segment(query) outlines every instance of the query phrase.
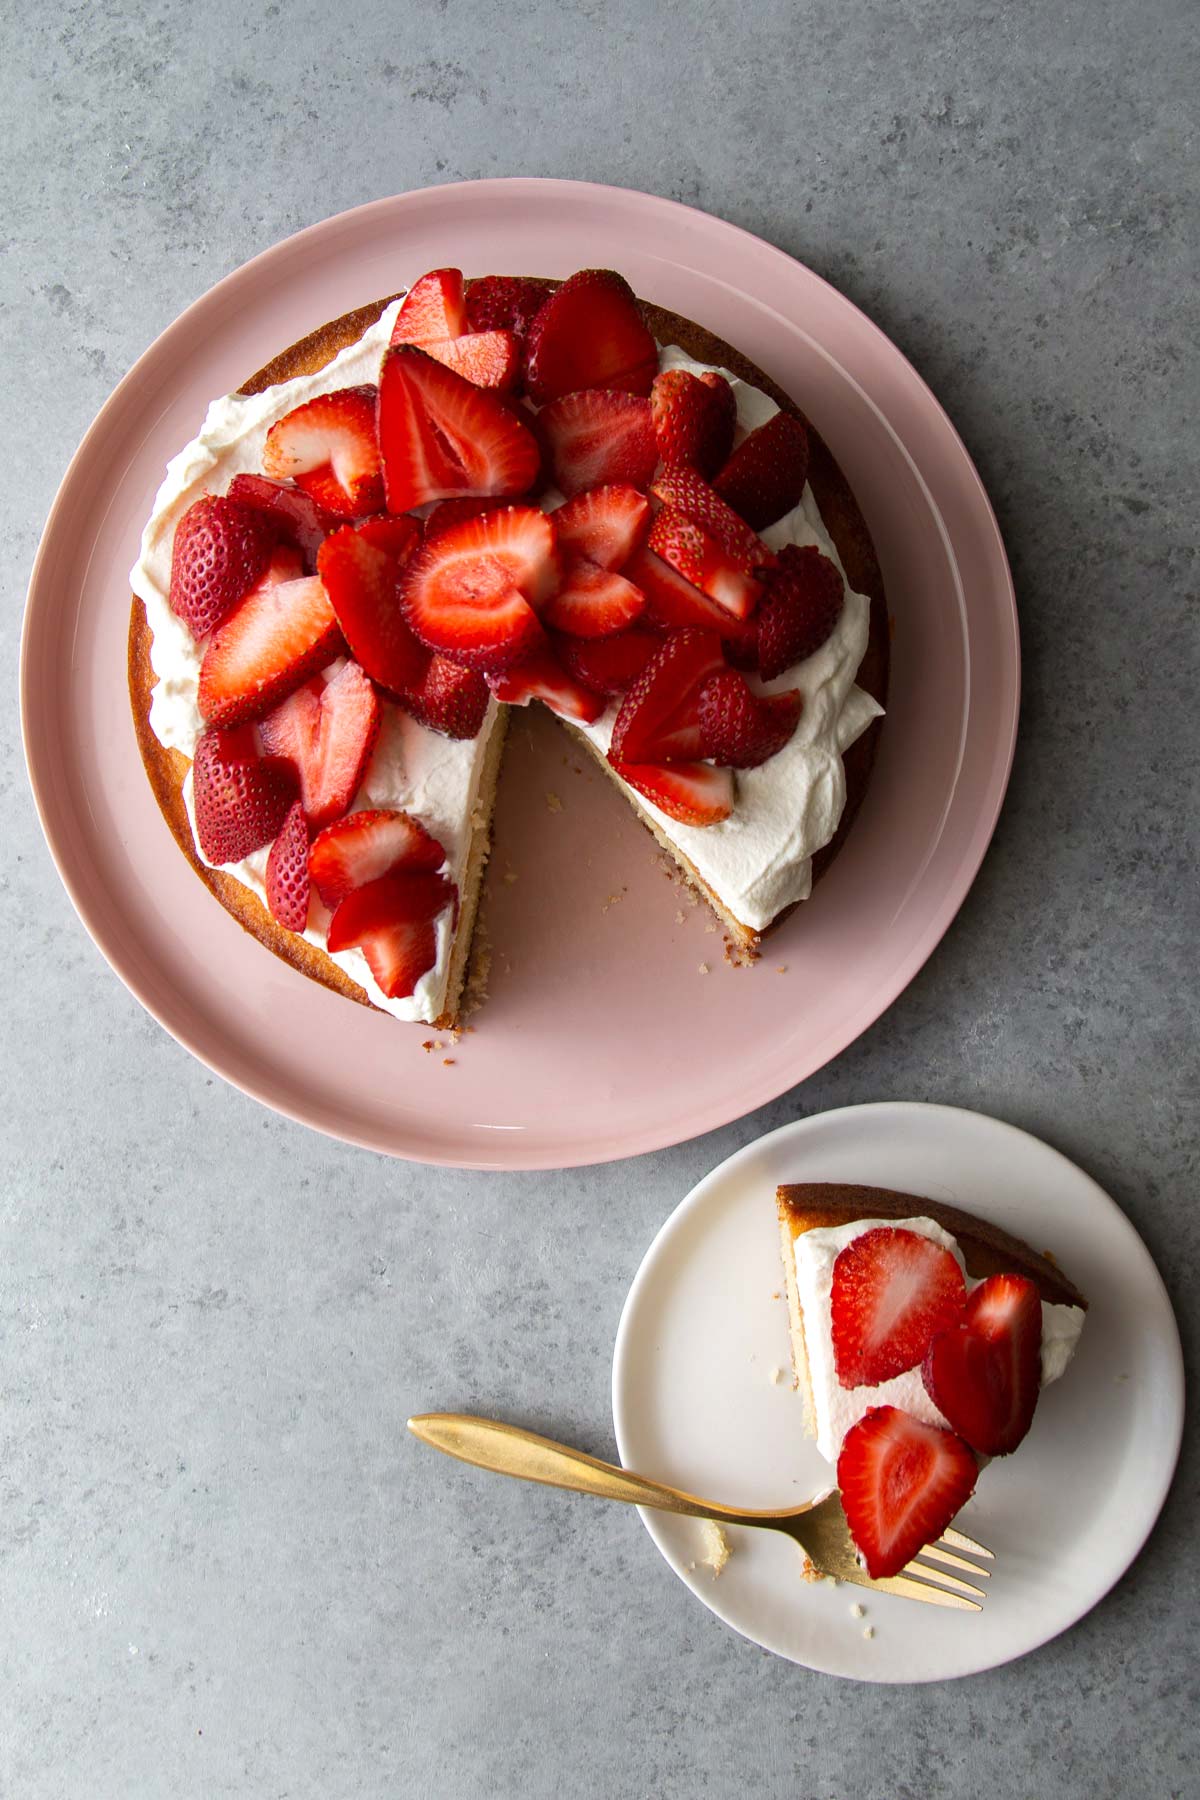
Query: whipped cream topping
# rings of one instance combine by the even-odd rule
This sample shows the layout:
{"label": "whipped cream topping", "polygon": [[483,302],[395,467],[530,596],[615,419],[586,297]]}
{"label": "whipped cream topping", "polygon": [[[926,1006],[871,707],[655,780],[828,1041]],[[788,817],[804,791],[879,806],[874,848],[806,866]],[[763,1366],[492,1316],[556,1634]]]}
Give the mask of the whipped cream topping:
{"label": "whipped cream topping", "polygon": [[[917,1217],[906,1219],[865,1219],[805,1232],[794,1240],[797,1286],[803,1317],[804,1337],[815,1418],[817,1448],[828,1461],[835,1464],[846,1432],[872,1407],[891,1404],[928,1423],[947,1428],[948,1422],[926,1392],[919,1366],[882,1383],[846,1389],[839,1383],[834,1363],[831,1302],[834,1264],[840,1251],[861,1234],[878,1227],[905,1229],[947,1248],[963,1268],[968,1293],[980,1284],[968,1276],[956,1240],[931,1218]],[[1084,1322],[1084,1309],[1075,1306],[1042,1302],[1041,1386],[1049,1385],[1063,1374],[1075,1351]]]}
{"label": "whipped cream topping", "polygon": [[[761,690],[802,689],[805,703],[796,733],[786,748],[759,768],[736,772],[736,805],[731,819],[704,829],[680,825],[637,796],[739,921],[757,930],[811,890],[811,857],[834,835],[846,801],[842,755],[883,709],[853,683],[867,645],[869,602],[847,586],[844,610],[833,634],[816,654]],[[160,743],[191,758],[204,726],[196,704],[202,649],[168,603],[174,530],[187,509],[205,493],[224,493],[236,473],[260,473],[263,446],[270,426],[309,398],[344,387],[375,382],[400,304],[396,299],[361,337],[315,374],[299,376],[252,396],[228,394],[211,402],[200,432],[168,465],[130,577],[132,590],[143,601],[153,639],[150,659],[156,677],[149,722]],[[399,707],[386,702],[379,741],[353,805],[412,811],[446,846],[449,872],[461,891],[488,742],[499,715],[493,703],[475,740],[452,740],[424,729]],[[453,934],[449,911],[438,922],[438,959],[409,999],[391,1000],[381,993],[360,950],[348,950],[332,959],[382,1008],[401,1020],[431,1022],[443,1011]],[[818,546],[845,574],[809,487],[794,510],[760,535],[773,550],[789,543]],[[779,410],[768,396],[724,371],[736,396],[737,442]],[[223,869],[264,900],[267,848]],[[581,727],[602,752],[608,750],[617,704],[592,725]],[[314,897],[306,939],[325,950],[328,918]],[[660,350],[660,367],[705,370],[674,345]],[[183,795],[195,834],[189,773]],[[540,503],[548,510],[562,498],[549,492]]]}

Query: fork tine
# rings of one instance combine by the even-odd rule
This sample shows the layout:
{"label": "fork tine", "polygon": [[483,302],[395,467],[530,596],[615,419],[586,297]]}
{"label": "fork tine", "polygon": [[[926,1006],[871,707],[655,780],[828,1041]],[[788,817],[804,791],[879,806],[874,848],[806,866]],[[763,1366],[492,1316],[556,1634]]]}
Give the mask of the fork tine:
{"label": "fork tine", "polygon": [[989,1568],[982,1567],[964,1557],[955,1554],[942,1548],[936,1544],[927,1544],[919,1554],[924,1557],[963,1571],[978,1578],[990,1579],[992,1572]]}
{"label": "fork tine", "polygon": [[940,1606],[965,1610],[981,1611],[979,1602],[906,1574],[875,1581],[867,1581],[862,1584],[873,1589]]}
{"label": "fork tine", "polygon": [[986,1597],[986,1591],[951,1574],[945,1569],[928,1565],[915,1559],[905,1566],[904,1574],[916,1575],[928,1581],[936,1583],[958,1593],[983,1601]]}
{"label": "fork tine", "polygon": [[949,1546],[989,1560],[995,1560],[995,1553],[958,1530],[949,1528],[941,1534],[939,1542]]}

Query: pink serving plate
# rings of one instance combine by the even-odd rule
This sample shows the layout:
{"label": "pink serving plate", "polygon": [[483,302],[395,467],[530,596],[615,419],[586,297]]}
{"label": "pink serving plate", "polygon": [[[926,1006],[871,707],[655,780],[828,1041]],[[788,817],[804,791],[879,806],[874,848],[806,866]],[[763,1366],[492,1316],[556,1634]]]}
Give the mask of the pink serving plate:
{"label": "pink serving plate", "polygon": [[[944,412],[904,357],[865,316],[812,272],[756,237],[687,207],[628,190],[556,180],[509,179],[457,184],[396,196],[332,218],[283,242],[218,283],[151,346],[101,411],[65,475],[35,564],[25,623],[21,693],[26,754],[44,833],[85,927],[123,981],[176,1038],[226,1079],[281,1112],[350,1142],[424,1162],[488,1168],[570,1167],[645,1152],[723,1125],[803,1080],[852,1042],[899,994],[944,934],[974,879],[998,816],[1011,764],[1018,708],[1019,656],[1014,594],[998,529],[977,472]],[[166,461],[195,431],[207,405],[310,329],[439,265],[563,276],[580,266],[618,266],[642,296],[711,327],[771,373],[808,410],[845,470],[876,538],[895,624],[889,713],[868,798],[843,851],[812,901],[789,918],[753,970],[727,968],[705,916],[666,880],[651,841],[598,771],[577,772],[571,744],[551,718],[518,716],[498,813],[489,918],[495,953],[490,1001],[459,1046],[425,1052],[428,1033],[342,1000],[277,961],[223,912],[176,849],[141,768],[126,695],[127,574]]]}

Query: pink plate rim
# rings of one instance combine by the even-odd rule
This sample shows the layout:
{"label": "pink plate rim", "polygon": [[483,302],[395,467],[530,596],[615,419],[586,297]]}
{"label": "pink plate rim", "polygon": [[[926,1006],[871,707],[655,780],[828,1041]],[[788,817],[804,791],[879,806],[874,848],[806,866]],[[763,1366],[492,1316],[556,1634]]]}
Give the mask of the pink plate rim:
{"label": "pink plate rim", "polygon": [[[502,177],[412,190],[349,209],[285,238],[231,272],[194,302],[148,346],[97,414],[67,468],[50,511],[31,573],[22,635],[20,681],[22,741],[35,804],[54,864],[83,925],[119,978],[160,1024],[206,1066],[258,1101],[293,1120],[364,1148],[428,1164],[479,1169],[549,1169],[593,1164],[666,1148],[727,1124],[776,1098],[839,1054],[886,1010],[922,967],[956,916],[979,870],[1000,813],[1014,758],[1020,696],[1019,634],[1015,593],[998,523],[978,472],[953,424],[916,369],[864,313],[806,265],[742,228],[676,201],[613,185],[540,177]],[[799,276],[823,291],[908,390],[905,403],[935,426],[942,469],[952,466],[984,546],[1001,642],[999,663],[990,672],[1000,692],[1000,718],[984,781],[975,795],[973,826],[918,936],[863,1005],[840,1020],[800,1062],[779,1060],[754,1080],[691,1113],[677,1111],[633,1130],[597,1124],[564,1154],[562,1143],[539,1143],[522,1132],[498,1133],[504,1154],[481,1156],[479,1139],[465,1136],[449,1150],[443,1142],[400,1141],[386,1131],[361,1127],[340,1106],[299,1103],[262,1065],[229,1067],[216,1046],[184,1014],[156,1000],[137,960],[117,942],[87,892],[88,863],[59,819],[33,707],[33,634],[40,613],[52,604],[43,572],[94,447],[132,389],[198,330],[236,314],[236,300],[333,235],[367,231],[378,223],[395,229],[408,210],[433,204],[460,205],[469,197],[475,201],[521,201],[531,209],[555,211],[584,206],[619,208],[624,218],[727,251],[729,268],[737,268],[739,248],[774,269],[783,285]],[[908,463],[945,543],[952,538],[923,474],[893,424],[864,392],[865,401]]]}

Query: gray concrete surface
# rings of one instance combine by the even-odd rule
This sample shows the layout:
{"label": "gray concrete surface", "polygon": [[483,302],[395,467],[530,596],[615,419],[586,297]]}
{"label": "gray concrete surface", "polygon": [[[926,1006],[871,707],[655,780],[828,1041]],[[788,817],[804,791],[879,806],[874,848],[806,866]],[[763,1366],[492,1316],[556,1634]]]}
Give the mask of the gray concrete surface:
{"label": "gray concrete surface", "polygon": [[[59,9],[2,8],[5,154],[1,164],[4,662],[15,673],[22,593],[42,522],[70,452],[118,377],[183,306],[251,254],[323,215],[402,188],[505,172],[605,179],[692,201],[778,241],[860,302],[917,362],[963,432],[996,501],[1020,588],[1027,688],[1016,776],[991,856],[957,924],[922,975],[867,1037],[805,1087],[724,1132],[637,1163],[557,1176],[494,1179],[387,1164],[272,1117],[191,1062],[127,996],[83,935],[40,842],[20,762],[13,689],[0,719],[0,890],[7,943],[0,1277],[0,1793],[14,1798],[513,1796],[1162,1796],[1198,1793],[1194,1450],[1189,1449],[1159,1531],[1130,1577],[1070,1635],[1020,1663],[961,1685],[885,1692],[840,1684],[776,1662],[717,1625],[676,1583],[633,1516],[478,1480],[409,1450],[400,1434],[408,1411],[445,1403],[483,1406],[610,1451],[609,1358],[622,1295],[650,1235],[690,1183],[738,1144],[796,1114],[865,1099],[914,1096],[982,1108],[1031,1128],[1082,1162],[1123,1204],[1161,1262],[1192,1353],[1196,1324],[1197,796],[1195,16],[1187,0],[956,5],[955,0],[649,5],[287,4],[103,0]],[[468,1281],[455,1274],[455,1246],[468,1228],[493,1248]]]}

